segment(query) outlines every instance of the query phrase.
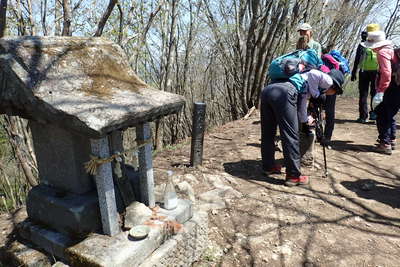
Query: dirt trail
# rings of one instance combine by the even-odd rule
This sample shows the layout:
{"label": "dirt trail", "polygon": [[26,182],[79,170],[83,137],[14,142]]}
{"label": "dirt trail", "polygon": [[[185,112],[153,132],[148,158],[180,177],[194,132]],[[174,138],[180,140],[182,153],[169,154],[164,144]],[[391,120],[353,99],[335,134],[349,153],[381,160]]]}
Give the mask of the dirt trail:
{"label": "dirt trail", "polygon": [[[176,149],[162,152],[155,158],[156,183],[163,183],[162,174],[167,169],[173,169],[178,177],[177,181],[187,180],[194,189],[199,206],[209,211],[210,245],[202,260],[194,266],[400,266],[400,151],[396,151],[391,157],[373,152],[377,132],[374,124],[359,124],[354,122],[358,115],[357,100],[349,98],[339,98],[337,105],[337,120],[333,138],[333,147],[327,153],[330,177],[322,178],[323,170],[318,166],[323,166],[322,149],[318,144],[316,148],[316,169],[304,168],[302,172],[311,176],[310,186],[289,188],[283,185],[284,175],[274,175],[267,177],[261,173],[260,148],[260,127],[258,113],[253,114],[249,119],[232,122],[209,132],[205,138],[204,165],[200,169],[187,168],[190,152],[190,143]],[[277,158],[281,160],[282,154],[278,153]]]}

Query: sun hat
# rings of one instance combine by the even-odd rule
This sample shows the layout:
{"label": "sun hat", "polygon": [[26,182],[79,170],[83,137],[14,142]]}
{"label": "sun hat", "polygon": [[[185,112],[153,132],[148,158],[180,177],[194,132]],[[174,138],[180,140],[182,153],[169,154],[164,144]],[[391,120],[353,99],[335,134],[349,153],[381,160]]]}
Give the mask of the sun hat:
{"label": "sun hat", "polygon": [[388,40],[386,40],[386,36],[385,32],[381,31],[376,31],[372,32],[368,32],[368,34],[367,41],[363,43],[364,46],[372,49],[380,47],[387,45],[392,45],[392,41]]}
{"label": "sun hat", "polygon": [[342,90],[342,87],[344,83],[344,76],[342,72],[336,69],[332,69],[328,74],[332,79],[337,88]]}
{"label": "sun hat", "polygon": [[368,32],[372,32],[379,31],[380,29],[380,25],[378,24],[373,23],[375,24],[368,24],[366,28],[367,33]]}
{"label": "sun hat", "polygon": [[304,30],[312,30],[312,28],[310,24],[306,23],[303,23],[299,25],[297,29],[297,31]]}

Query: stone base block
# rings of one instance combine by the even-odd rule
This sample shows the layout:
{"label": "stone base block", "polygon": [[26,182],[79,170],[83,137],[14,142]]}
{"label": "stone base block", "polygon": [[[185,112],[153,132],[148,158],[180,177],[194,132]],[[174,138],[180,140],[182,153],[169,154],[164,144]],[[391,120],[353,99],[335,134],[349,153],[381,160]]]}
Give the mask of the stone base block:
{"label": "stone base block", "polygon": [[101,227],[101,220],[96,191],[82,195],[68,194],[63,193],[45,185],[38,185],[29,192],[27,200],[27,210],[29,218],[35,222],[41,223],[50,228],[57,230],[58,232],[73,236],[82,236],[92,232],[100,231]]}
{"label": "stone base block", "polygon": [[[181,205],[189,202],[179,201],[178,207],[175,211],[176,214],[165,214],[163,209],[157,214],[161,217],[167,216],[166,221],[151,221],[149,234],[144,240],[132,240],[128,235],[128,231],[119,234],[113,237],[103,235],[93,234],[78,244],[66,250],[70,260],[70,265],[75,267],[88,266],[108,267],[109,266],[117,267],[152,266],[151,264],[161,262],[166,262],[163,264],[154,266],[173,266],[175,261],[174,257],[180,258],[175,262],[181,262],[189,266],[191,262],[198,258],[206,245],[207,234],[208,230],[207,217],[207,213],[197,212],[188,212],[186,207],[183,212],[178,212]],[[182,214],[193,214],[193,217],[184,223],[182,228],[176,235],[172,236],[167,226],[168,220],[174,216],[174,220],[186,217]],[[148,262],[151,265],[144,265]]]}
{"label": "stone base block", "polygon": [[52,259],[48,256],[41,252],[22,243],[18,241],[14,241],[5,247],[1,248],[0,266],[15,267],[19,266],[30,267],[35,267],[39,266],[44,267],[52,267],[51,261]]}
{"label": "stone base block", "polygon": [[43,250],[49,253],[52,257],[56,257],[67,261],[67,257],[65,253],[65,249],[77,243],[79,240],[74,240],[64,234],[62,234],[35,224],[29,221],[25,221],[18,225],[18,232],[21,237],[27,241],[32,243]]}
{"label": "stone base block", "polygon": [[195,212],[195,214],[190,221],[186,222],[184,225],[183,231],[169,239],[160,247],[151,254],[139,267],[153,267],[176,266],[192,266],[192,263],[200,259],[202,254],[208,245],[208,218],[206,212]]}
{"label": "stone base block", "polygon": [[160,216],[165,216],[169,218],[170,220],[174,220],[181,224],[182,224],[190,219],[193,215],[192,202],[188,200],[180,199],[178,199],[178,204],[176,208],[171,210],[168,210],[160,208],[160,209],[158,213]]}

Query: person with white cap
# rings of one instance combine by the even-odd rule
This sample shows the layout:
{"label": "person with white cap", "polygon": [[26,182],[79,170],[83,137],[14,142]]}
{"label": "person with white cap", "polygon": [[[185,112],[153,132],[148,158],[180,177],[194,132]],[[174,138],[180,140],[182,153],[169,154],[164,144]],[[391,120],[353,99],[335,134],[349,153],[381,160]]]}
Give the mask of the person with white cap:
{"label": "person with white cap", "polygon": [[313,39],[313,34],[311,25],[307,23],[303,23],[298,26],[297,30],[301,36],[307,35],[309,38],[308,46],[310,49],[314,49],[319,57],[321,57],[322,52],[322,48],[320,44],[321,43],[319,43]]}
{"label": "person with white cap", "polygon": [[365,47],[373,49],[377,54],[377,58],[379,66],[379,76],[377,82],[376,94],[373,98],[373,104],[376,106],[375,111],[377,115],[378,142],[377,151],[388,155],[392,155],[392,149],[394,149],[396,136],[395,137],[396,123],[394,118],[400,108],[400,87],[396,84],[395,79],[392,79],[392,64],[397,64],[399,60],[395,55],[392,41],[386,39],[386,34],[382,31],[368,32],[367,41],[363,43]]}

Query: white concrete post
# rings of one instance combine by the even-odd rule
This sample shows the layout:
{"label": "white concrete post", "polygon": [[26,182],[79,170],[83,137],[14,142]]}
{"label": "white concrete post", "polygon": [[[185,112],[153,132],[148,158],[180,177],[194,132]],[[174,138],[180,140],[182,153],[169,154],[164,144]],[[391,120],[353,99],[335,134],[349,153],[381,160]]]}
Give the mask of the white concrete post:
{"label": "white concrete post", "polygon": [[[117,211],[115,198],[114,185],[113,181],[111,163],[106,163],[99,166],[95,178],[98,195],[103,231],[105,235],[113,236],[119,233],[120,229],[118,221],[119,215]],[[91,148],[93,155],[103,158],[104,157],[110,157],[108,138],[105,137],[100,139],[91,139]]]}
{"label": "white concrete post", "polygon": [[[150,143],[139,149],[139,164],[140,184],[140,188],[141,200],[147,205],[151,208],[155,207],[154,184],[153,170],[152,161],[152,143]],[[145,123],[136,127],[136,136],[138,141],[143,141],[151,139],[151,131],[149,123]]]}

